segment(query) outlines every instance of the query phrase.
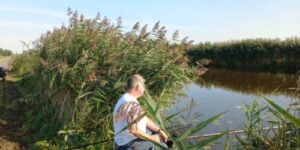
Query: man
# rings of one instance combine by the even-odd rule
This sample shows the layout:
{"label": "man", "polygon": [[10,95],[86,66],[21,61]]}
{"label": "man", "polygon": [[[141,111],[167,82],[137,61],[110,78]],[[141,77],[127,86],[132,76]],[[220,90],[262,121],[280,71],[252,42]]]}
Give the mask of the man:
{"label": "man", "polygon": [[[168,136],[150,119],[148,117],[144,116],[144,112],[137,99],[143,96],[145,88],[144,84],[145,80],[141,75],[135,74],[130,77],[127,82],[127,92],[120,98],[115,106],[113,114],[113,122],[115,135],[114,139],[120,150],[124,150],[137,149],[137,150],[144,149],[148,150],[151,149],[155,149],[155,145],[148,141],[149,140],[157,143],[164,142],[168,141]],[[156,134],[148,134],[146,131],[147,129],[151,131]],[[125,127],[129,127],[123,131],[122,131]]]}

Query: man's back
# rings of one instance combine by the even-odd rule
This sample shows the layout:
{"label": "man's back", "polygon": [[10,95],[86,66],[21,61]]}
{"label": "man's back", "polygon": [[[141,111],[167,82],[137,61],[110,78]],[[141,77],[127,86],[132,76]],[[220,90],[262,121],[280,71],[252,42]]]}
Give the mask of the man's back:
{"label": "man's back", "polygon": [[[130,133],[128,129],[125,130],[120,133],[119,133],[124,127],[128,126],[128,121],[126,113],[129,113],[129,111],[134,110],[136,110],[132,107],[140,107],[139,103],[138,102],[134,97],[127,93],[125,93],[118,101],[114,109],[113,117],[114,117],[113,121],[115,136],[115,138],[114,138],[117,145],[123,145],[137,138],[137,137]],[[146,121],[144,118],[137,122],[138,127],[143,131],[146,132]],[[130,122],[134,120],[129,121]],[[121,115],[123,116],[118,116]]]}

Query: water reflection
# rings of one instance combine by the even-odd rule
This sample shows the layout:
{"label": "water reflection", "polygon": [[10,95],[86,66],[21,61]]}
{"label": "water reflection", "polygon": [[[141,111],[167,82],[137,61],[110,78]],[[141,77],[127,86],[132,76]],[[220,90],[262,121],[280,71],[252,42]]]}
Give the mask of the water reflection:
{"label": "water reflection", "polygon": [[279,73],[276,74],[272,73],[265,73],[249,72],[235,71],[216,69],[210,69],[208,72],[199,78],[199,85],[209,88],[213,86],[228,90],[235,92],[240,92],[244,94],[251,94],[249,95],[260,93],[268,95],[270,94],[277,95],[294,96],[295,92],[296,83],[297,75],[291,75]]}

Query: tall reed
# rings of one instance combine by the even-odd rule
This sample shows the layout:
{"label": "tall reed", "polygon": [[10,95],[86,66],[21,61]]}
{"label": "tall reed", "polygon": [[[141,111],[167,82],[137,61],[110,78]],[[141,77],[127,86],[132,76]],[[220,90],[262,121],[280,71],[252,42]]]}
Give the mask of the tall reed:
{"label": "tall reed", "polygon": [[[69,10],[70,22],[68,26],[63,25],[44,34],[40,37],[32,51],[38,53],[39,59],[39,63],[34,68],[34,73],[23,78],[20,84],[23,92],[33,109],[27,114],[28,118],[24,130],[33,134],[33,137],[30,142],[35,143],[35,146],[42,148],[58,149],[67,148],[85,143],[90,143],[95,141],[111,139],[114,135],[112,128],[112,113],[114,105],[123,92],[127,78],[134,73],[138,73],[144,76],[146,80],[146,85],[149,89],[149,93],[155,101],[162,105],[175,97],[186,83],[191,83],[195,76],[195,74],[192,69],[188,67],[188,58],[186,51],[192,43],[186,40],[186,38],[181,41],[177,39],[179,32],[174,32],[173,41],[167,40],[166,35],[167,30],[157,22],[150,32],[145,24],[141,29],[140,23],[136,23],[130,32],[123,31],[121,17],[114,24],[106,17],[101,18],[99,14],[93,19],[86,19],[83,15],[79,15],[76,11]],[[88,149],[112,149],[114,144],[113,141],[109,140],[105,143],[95,144],[84,147]],[[209,121],[195,128],[184,135],[187,136],[204,127],[209,123]],[[175,141],[181,147],[180,141],[185,137],[178,137]],[[196,148],[202,146],[200,145],[191,148]],[[212,140],[205,142],[209,144]]]}
{"label": "tall reed", "polygon": [[[273,101],[266,97],[262,98],[270,105],[263,107],[261,107],[257,99],[252,105],[245,105],[246,115],[247,120],[245,124],[245,138],[239,137],[241,136],[236,136],[241,145],[241,149],[245,149],[249,150],[256,149],[299,149],[300,145],[300,131],[299,129],[300,125],[300,121],[299,116],[295,116],[290,114],[289,110],[285,110],[281,107],[274,103]],[[267,126],[269,128],[264,128]]]}
{"label": "tall reed", "polygon": [[262,70],[277,71],[281,71],[294,73],[300,69],[300,41],[299,37],[292,37],[284,40],[276,39],[248,39],[237,41],[231,41],[216,43],[212,43],[208,42],[204,43],[199,43],[189,50],[189,54],[193,59],[195,63],[200,61],[204,59],[209,59],[213,61],[210,62],[210,66],[217,67],[235,69]]}

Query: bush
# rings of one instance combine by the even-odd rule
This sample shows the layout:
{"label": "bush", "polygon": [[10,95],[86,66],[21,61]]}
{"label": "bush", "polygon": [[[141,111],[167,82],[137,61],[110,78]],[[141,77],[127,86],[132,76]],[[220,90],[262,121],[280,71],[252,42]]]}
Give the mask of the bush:
{"label": "bush", "polygon": [[32,51],[26,51],[21,54],[13,55],[12,60],[12,71],[13,71],[20,76],[31,72],[36,68],[39,63],[39,58],[36,51],[30,50]]}
{"label": "bush", "polygon": [[11,56],[12,55],[12,51],[7,49],[4,49],[0,48],[0,57],[3,56]]}

